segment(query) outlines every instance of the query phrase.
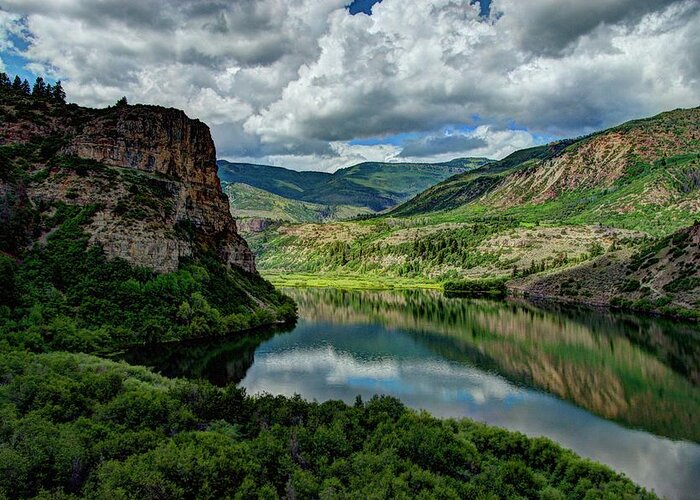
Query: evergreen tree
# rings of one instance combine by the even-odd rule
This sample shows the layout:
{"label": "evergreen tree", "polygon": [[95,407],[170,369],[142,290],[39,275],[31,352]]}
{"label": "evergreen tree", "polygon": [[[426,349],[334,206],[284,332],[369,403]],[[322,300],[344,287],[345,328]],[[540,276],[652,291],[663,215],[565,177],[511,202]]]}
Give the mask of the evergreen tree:
{"label": "evergreen tree", "polygon": [[123,107],[128,105],[128,102],[126,96],[125,95],[116,102],[116,106],[119,107]]}
{"label": "evergreen tree", "polygon": [[0,85],[4,88],[10,88],[11,86],[11,82],[7,74],[1,71],[0,76]]}
{"label": "evergreen tree", "polygon": [[37,97],[41,97],[45,96],[46,89],[46,85],[42,77],[37,77],[37,78],[33,87],[32,91],[32,95]]}
{"label": "evergreen tree", "polygon": [[20,90],[20,91],[29,96],[31,92],[31,88],[28,80],[26,79],[21,83]]}
{"label": "evergreen tree", "polygon": [[19,76],[17,75],[16,75],[13,82],[12,87],[13,90],[17,91],[21,91],[22,89],[22,82]]}
{"label": "evergreen tree", "polygon": [[53,89],[53,98],[60,103],[65,103],[66,94],[62,86],[62,84],[60,80],[59,79]]}
{"label": "evergreen tree", "polygon": [[51,84],[47,84],[44,90],[43,96],[48,98],[53,99],[53,94],[54,90],[52,85]]}

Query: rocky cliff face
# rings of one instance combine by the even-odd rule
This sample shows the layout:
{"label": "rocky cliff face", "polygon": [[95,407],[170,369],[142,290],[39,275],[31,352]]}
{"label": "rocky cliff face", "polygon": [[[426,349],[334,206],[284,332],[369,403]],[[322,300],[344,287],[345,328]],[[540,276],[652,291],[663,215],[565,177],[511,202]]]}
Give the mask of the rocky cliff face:
{"label": "rocky cliff face", "polygon": [[[85,228],[92,242],[101,245],[108,256],[125,258],[131,262],[165,272],[175,270],[183,258],[194,256],[198,251],[215,252],[222,262],[255,272],[254,256],[238,233],[217,175],[215,148],[208,127],[200,121],[188,118],[182,111],[152,106],[127,106],[96,110],[40,102],[17,101],[0,103],[0,110],[14,119],[0,121],[0,143],[7,147],[20,144],[28,151],[35,150],[22,162],[28,176],[14,183],[6,181],[0,191],[17,190],[26,191],[29,208],[40,213],[40,219],[50,218],[60,204],[96,207],[91,221]],[[40,224],[33,231],[39,233],[48,229]]]}

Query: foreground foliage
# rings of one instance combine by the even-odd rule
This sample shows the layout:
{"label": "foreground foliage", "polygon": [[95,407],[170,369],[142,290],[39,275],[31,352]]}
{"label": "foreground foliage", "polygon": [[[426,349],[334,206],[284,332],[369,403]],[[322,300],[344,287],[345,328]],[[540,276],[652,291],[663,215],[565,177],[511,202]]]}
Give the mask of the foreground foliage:
{"label": "foreground foliage", "polygon": [[544,438],[534,439],[468,421],[443,420],[408,410],[394,398],[378,397],[349,406],[337,401],[311,403],[295,398],[265,396],[249,397],[233,385],[222,390],[203,382],[165,379],[147,370],[86,355],[10,353],[0,354],[0,496],[23,498],[44,494],[55,496],[75,495],[104,498],[193,498],[249,497],[454,498],[502,498],[519,496],[549,498],[644,498],[652,496],[606,467],[577,457]]}

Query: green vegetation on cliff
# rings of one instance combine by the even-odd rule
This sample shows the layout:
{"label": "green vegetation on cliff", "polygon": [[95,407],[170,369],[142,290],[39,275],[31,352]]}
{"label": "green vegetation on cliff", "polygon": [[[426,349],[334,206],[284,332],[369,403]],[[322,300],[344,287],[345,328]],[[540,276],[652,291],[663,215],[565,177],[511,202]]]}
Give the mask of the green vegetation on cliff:
{"label": "green vegetation on cliff", "polygon": [[[0,280],[4,285],[0,300],[0,338],[6,345],[38,351],[61,350],[80,352],[106,351],[130,344],[160,342],[190,338],[228,335],[263,324],[293,319],[295,315],[294,303],[257,276],[235,268],[227,269],[214,258],[203,255],[171,273],[158,274],[146,268],[134,266],[119,258],[108,260],[99,246],[90,246],[81,225],[89,221],[94,208],[61,206],[54,217],[61,221],[51,232],[44,245],[37,245],[25,252],[19,262],[8,256],[0,255]],[[266,307],[259,307],[264,298]]]}

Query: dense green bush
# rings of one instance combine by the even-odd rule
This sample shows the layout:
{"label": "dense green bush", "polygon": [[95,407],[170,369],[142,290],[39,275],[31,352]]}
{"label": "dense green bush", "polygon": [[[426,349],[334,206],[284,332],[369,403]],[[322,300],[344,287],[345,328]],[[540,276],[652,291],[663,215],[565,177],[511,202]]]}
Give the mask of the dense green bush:
{"label": "dense green bush", "polygon": [[508,294],[506,285],[507,279],[475,279],[473,280],[457,280],[449,281],[444,284],[444,290],[447,294],[463,296],[480,297],[504,297]]}
{"label": "dense green bush", "polygon": [[689,291],[694,289],[700,286],[700,277],[683,277],[685,278],[680,278],[673,281],[664,286],[664,290],[668,292],[680,292]]}
{"label": "dense green bush", "polygon": [[408,410],[396,398],[378,397],[349,406],[337,401],[311,403],[295,398],[265,396],[247,397],[242,389],[231,386],[221,389],[202,382],[166,379],[141,368],[101,360],[93,356],[61,353],[37,354],[14,352],[0,355],[0,497],[23,498],[39,495],[58,497],[68,494],[100,498],[169,498],[276,497],[431,498],[510,498],[515,496],[554,498],[639,498],[652,497],[623,477],[601,465],[579,458],[544,438],[533,439],[466,420],[443,420]]}

